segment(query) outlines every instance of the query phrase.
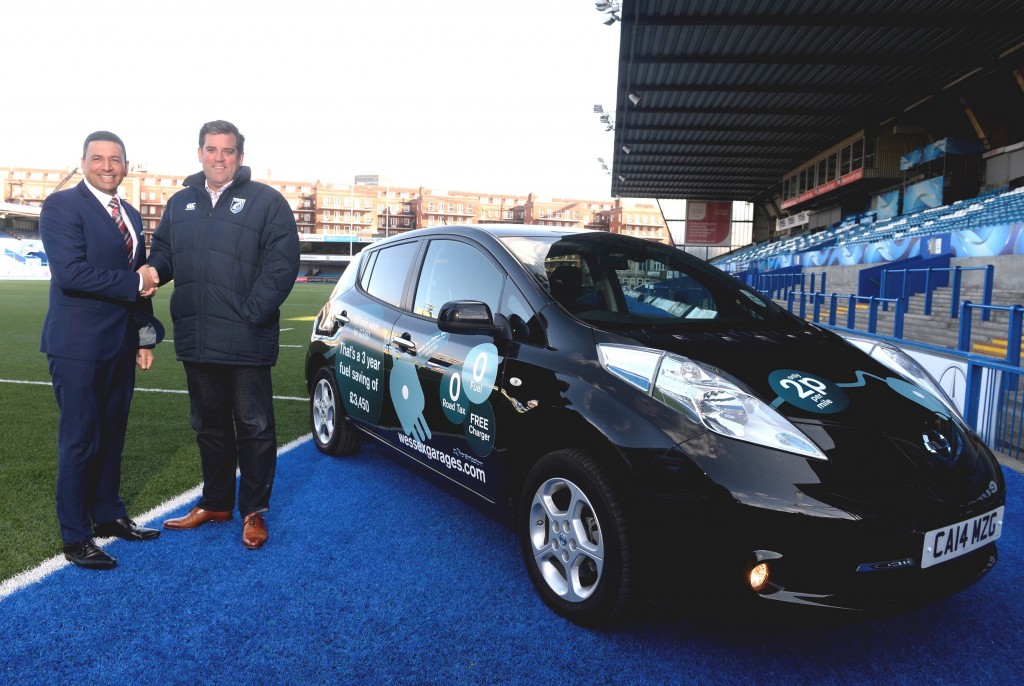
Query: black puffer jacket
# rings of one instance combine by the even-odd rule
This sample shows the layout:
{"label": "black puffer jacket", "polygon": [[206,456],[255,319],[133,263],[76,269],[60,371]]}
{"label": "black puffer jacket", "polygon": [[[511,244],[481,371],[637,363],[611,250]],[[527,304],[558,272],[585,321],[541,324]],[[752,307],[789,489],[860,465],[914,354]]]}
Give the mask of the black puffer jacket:
{"label": "black puffer jacket", "polygon": [[251,180],[250,167],[241,167],[233,182],[213,206],[205,187],[205,175],[201,172],[186,178],[185,188],[171,197],[152,240],[149,264],[157,269],[162,284],[175,281],[170,303],[176,356],[180,361],[237,365],[275,365],[279,350],[279,308],[292,290],[299,268],[299,243],[294,215],[285,198],[272,187]]}

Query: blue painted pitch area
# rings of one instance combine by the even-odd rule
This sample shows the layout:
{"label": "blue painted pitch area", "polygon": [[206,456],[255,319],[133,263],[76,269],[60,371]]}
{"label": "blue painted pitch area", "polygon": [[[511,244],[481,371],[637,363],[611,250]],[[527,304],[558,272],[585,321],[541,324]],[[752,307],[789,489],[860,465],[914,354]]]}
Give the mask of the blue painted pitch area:
{"label": "blue painted pitch area", "polygon": [[[1009,496],[999,564],[989,576],[965,592],[922,609],[889,618],[818,626],[799,624],[768,627],[756,622],[659,615],[635,620],[609,631],[584,630],[557,617],[543,605],[527,579],[513,534],[369,447],[352,458],[328,458],[307,441],[281,455],[268,523],[271,541],[259,552],[243,549],[239,520],[182,532],[165,531],[155,542],[112,542],[106,547],[120,562],[114,571],[94,573],[66,566],[0,600],[0,683],[12,685],[82,683],[111,684],[661,684],[1013,684],[1024,670],[1024,595],[1021,591],[1020,474],[1005,469]],[[187,504],[165,516],[185,513]]]}

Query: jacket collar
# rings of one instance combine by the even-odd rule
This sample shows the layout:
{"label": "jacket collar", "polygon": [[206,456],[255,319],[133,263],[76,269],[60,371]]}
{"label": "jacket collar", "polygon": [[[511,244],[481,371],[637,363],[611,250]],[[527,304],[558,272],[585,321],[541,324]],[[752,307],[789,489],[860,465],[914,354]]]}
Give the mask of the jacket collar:
{"label": "jacket collar", "polygon": [[[189,176],[183,181],[183,186],[204,189],[206,181],[205,173],[201,171]],[[251,169],[247,166],[242,166],[234,178],[231,187],[236,188],[251,180]]]}

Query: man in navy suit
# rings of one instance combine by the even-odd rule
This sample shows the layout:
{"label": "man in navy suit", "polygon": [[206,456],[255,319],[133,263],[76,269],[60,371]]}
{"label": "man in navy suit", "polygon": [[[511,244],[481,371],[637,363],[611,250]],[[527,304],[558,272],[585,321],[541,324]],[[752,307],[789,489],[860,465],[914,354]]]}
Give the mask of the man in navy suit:
{"label": "man in navy suit", "polygon": [[134,541],[156,538],[160,531],[139,527],[129,518],[119,493],[122,455],[137,366],[144,371],[153,364],[152,348],[162,336],[162,327],[153,317],[150,298],[158,286],[151,270],[141,268],[147,262],[141,214],[117,198],[117,189],[128,171],[124,143],[113,133],[99,130],[86,137],[80,166],[85,179],[75,187],[52,194],[44,202],[40,216],[40,231],[51,273],[48,310],[43,325],[40,350],[47,354],[52,384],[59,411],[56,507],[65,558],[81,568],[110,569],[117,561],[98,546],[93,538],[114,536]]}

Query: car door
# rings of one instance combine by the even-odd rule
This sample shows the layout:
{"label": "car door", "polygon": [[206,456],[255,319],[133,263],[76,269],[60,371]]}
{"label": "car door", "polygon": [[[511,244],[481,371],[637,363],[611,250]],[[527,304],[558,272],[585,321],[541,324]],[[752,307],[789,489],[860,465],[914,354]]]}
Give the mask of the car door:
{"label": "car door", "polygon": [[439,238],[429,241],[413,292],[410,312],[404,312],[393,327],[388,368],[388,393],[399,423],[390,439],[394,446],[441,477],[458,484],[493,503],[501,486],[493,455],[497,438],[495,410],[504,361],[491,335],[449,334],[438,329],[437,316],[443,304],[455,300],[484,301],[495,313],[499,312],[503,287],[506,280],[504,272],[477,245],[455,238]]}
{"label": "car door", "polygon": [[387,399],[386,369],[390,362],[389,351],[392,328],[400,313],[400,306],[420,244],[416,241],[407,241],[371,251],[366,255],[359,276],[358,286],[347,291],[334,307],[334,317],[339,323],[339,343],[334,349],[334,367],[342,402],[348,415],[365,429],[379,435],[383,432],[382,427],[393,427],[396,423],[391,404]]}

